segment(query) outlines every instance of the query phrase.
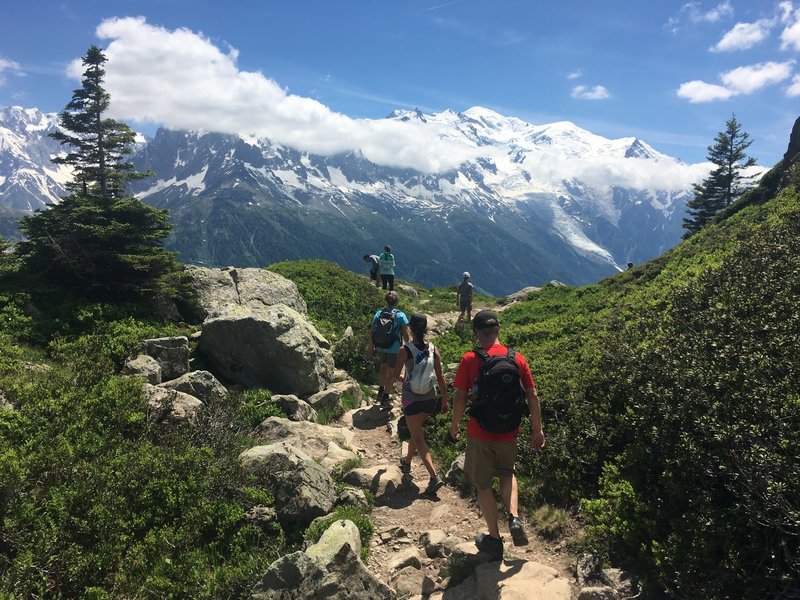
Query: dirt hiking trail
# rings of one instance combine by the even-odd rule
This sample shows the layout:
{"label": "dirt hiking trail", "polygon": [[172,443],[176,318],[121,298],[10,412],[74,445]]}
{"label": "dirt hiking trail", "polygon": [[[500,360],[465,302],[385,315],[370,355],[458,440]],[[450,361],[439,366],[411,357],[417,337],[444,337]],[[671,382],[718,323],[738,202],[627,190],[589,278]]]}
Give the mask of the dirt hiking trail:
{"label": "dirt hiking trail", "polygon": [[[436,590],[430,595],[417,594],[418,598],[441,598],[449,582],[446,561],[428,559],[420,539],[422,535],[433,530],[440,530],[462,541],[474,544],[475,534],[486,531],[486,525],[474,497],[462,495],[459,490],[449,485],[442,487],[433,498],[421,495],[428,482],[429,476],[419,457],[415,456],[412,462],[412,482],[404,482],[385,502],[377,502],[371,514],[375,530],[367,566],[372,573],[392,587],[398,559],[415,548],[419,549],[423,573],[436,583]],[[396,421],[400,416],[399,383],[391,395],[392,409],[375,404],[377,387],[373,388],[371,395],[364,403],[368,405],[357,410],[361,416],[352,420],[356,446],[364,449],[363,466],[398,465],[401,455],[405,455],[405,443],[399,440],[396,433]],[[541,564],[556,570],[559,577],[569,582],[570,596],[573,600],[578,597],[576,581],[569,567],[570,557],[562,548],[563,542],[546,542],[533,532],[524,513],[520,515],[525,524],[529,539],[528,546],[514,546],[507,528],[507,514],[501,505],[500,512],[500,529],[505,548],[504,560],[522,559]],[[458,317],[459,311],[430,315],[431,320],[437,324],[430,328],[430,339],[435,343],[436,336],[453,325]],[[497,598],[524,597],[533,600],[542,597],[530,589],[524,596],[510,595],[498,591]],[[450,465],[437,465],[437,473],[443,478]],[[465,596],[448,594],[444,598]],[[452,404],[453,393],[451,389],[449,395]],[[475,307],[473,315],[480,309]]]}

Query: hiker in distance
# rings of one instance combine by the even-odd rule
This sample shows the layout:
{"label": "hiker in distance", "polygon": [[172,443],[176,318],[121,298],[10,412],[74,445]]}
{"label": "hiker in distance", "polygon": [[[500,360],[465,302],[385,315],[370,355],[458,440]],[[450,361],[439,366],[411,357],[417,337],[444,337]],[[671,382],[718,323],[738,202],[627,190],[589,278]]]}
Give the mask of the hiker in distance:
{"label": "hiker in distance", "polygon": [[377,352],[379,359],[379,385],[377,397],[377,401],[386,406],[391,406],[390,394],[392,373],[395,368],[397,356],[401,342],[408,342],[410,338],[408,329],[409,321],[405,313],[398,309],[399,295],[394,291],[390,291],[385,295],[386,306],[376,311],[371,324],[371,340],[373,353]]}
{"label": "hiker in distance", "polygon": [[463,280],[457,287],[457,304],[460,310],[459,321],[464,317],[465,311],[467,314],[467,319],[471,321],[472,302],[474,285],[470,282],[470,273],[465,271],[463,274]]}
{"label": "hiker in distance", "polygon": [[400,348],[392,375],[389,381],[390,388],[399,378],[404,367],[406,375],[401,388],[401,398],[402,410],[410,435],[406,457],[400,459],[400,470],[405,476],[409,476],[411,471],[411,463],[414,453],[418,454],[429,475],[429,483],[421,495],[426,496],[434,496],[444,483],[437,473],[425,438],[423,426],[428,417],[438,411],[437,396],[441,395],[441,413],[449,411],[447,388],[442,368],[440,354],[433,344],[424,340],[427,329],[427,318],[424,314],[416,313],[411,316],[409,326],[413,340]]}
{"label": "hiker in distance", "polygon": [[380,287],[380,282],[378,277],[379,265],[379,256],[373,254],[369,255],[365,254],[362,259],[366,262],[369,263],[370,269],[369,273],[371,282],[375,283],[376,287]]}
{"label": "hiker in distance", "polygon": [[528,539],[519,517],[517,483],[514,472],[520,424],[523,414],[529,414],[531,423],[530,444],[534,451],[540,451],[545,445],[538,394],[527,361],[521,354],[499,343],[498,338],[500,326],[496,313],[482,309],[473,320],[473,328],[478,340],[478,346],[472,351],[465,353],[459,364],[454,382],[456,391],[449,435],[451,440],[458,439],[460,422],[466,410],[467,393],[472,392],[464,470],[477,489],[478,500],[488,528],[488,534],[480,533],[474,538],[478,549],[486,552],[495,560],[501,560],[503,555],[503,543],[499,530],[497,505],[492,488],[493,476],[499,476],[501,497],[508,510],[508,526],[514,545],[527,545]]}
{"label": "hiker in distance", "polygon": [[384,248],[384,252],[379,255],[379,267],[382,285],[382,289],[387,289],[387,285],[390,291],[394,291],[394,280],[395,274],[394,270],[396,265],[394,256],[392,252],[391,246],[387,244]]}

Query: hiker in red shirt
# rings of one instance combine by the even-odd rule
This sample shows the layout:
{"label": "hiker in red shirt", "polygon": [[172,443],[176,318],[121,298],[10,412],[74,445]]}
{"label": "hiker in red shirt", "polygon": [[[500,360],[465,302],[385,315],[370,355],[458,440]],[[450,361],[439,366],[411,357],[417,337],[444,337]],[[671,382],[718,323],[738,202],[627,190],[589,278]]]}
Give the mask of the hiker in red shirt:
{"label": "hiker in red shirt", "polygon": [[508,510],[508,526],[515,545],[526,545],[528,540],[519,517],[517,483],[514,472],[520,421],[523,414],[529,414],[531,423],[530,443],[533,450],[538,451],[544,447],[545,441],[542,426],[539,400],[534,382],[526,358],[498,343],[499,321],[495,312],[484,310],[476,314],[473,320],[473,329],[478,339],[478,348],[463,355],[459,365],[454,383],[456,391],[449,435],[453,439],[458,439],[460,423],[466,409],[467,394],[471,393],[470,418],[467,427],[467,441],[464,470],[467,476],[476,486],[479,504],[489,530],[488,534],[480,533],[476,536],[476,546],[496,560],[502,559],[503,544],[499,531],[497,505],[491,485],[494,477],[499,475],[501,497]]}

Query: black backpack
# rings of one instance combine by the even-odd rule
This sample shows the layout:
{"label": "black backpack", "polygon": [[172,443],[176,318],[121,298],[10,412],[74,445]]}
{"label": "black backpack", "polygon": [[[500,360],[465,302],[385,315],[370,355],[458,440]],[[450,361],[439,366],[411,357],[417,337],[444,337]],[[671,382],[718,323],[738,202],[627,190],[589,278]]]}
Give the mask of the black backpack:
{"label": "black backpack", "polygon": [[399,339],[398,330],[396,322],[396,314],[399,310],[386,308],[373,320],[371,331],[372,341],[376,348],[384,349],[389,348]]}
{"label": "black backpack", "polygon": [[515,351],[509,348],[506,356],[491,356],[480,346],[473,351],[482,360],[482,369],[477,381],[477,389],[471,402],[470,415],[475,417],[481,427],[490,433],[505,433],[513,431],[521,422],[523,416],[527,411],[527,405],[515,356]]}

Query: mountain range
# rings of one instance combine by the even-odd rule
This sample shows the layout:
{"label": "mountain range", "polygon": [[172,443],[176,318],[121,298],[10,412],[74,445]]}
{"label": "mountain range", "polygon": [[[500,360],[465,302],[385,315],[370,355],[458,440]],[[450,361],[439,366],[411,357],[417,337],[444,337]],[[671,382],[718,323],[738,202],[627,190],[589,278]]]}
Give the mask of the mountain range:
{"label": "mountain range", "polygon": [[[286,259],[324,258],[366,273],[362,255],[380,252],[389,243],[397,258],[397,277],[430,286],[450,285],[460,280],[461,271],[470,271],[477,287],[495,296],[555,279],[574,285],[594,282],[624,268],[659,255],[680,241],[686,201],[691,197],[691,172],[697,177],[698,168],[660,153],[638,138],[605,139],[568,122],[535,125],[476,106],[462,113],[449,111],[428,115],[418,110],[393,112],[387,119],[434,127],[475,150],[473,158],[446,172],[430,173],[373,163],[357,151],[325,156],[303,152],[262,139],[206,132],[159,129],[152,138],[142,138],[132,158],[137,169],[155,172],[155,177],[138,182],[131,190],[146,203],[169,210],[175,228],[167,243],[183,262],[216,266],[264,266]],[[0,107],[0,234],[15,237],[14,218],[58,201],[70,172],[49,162],[62,148],[46,135],[57,126],[57,116],[34,108]]]}

